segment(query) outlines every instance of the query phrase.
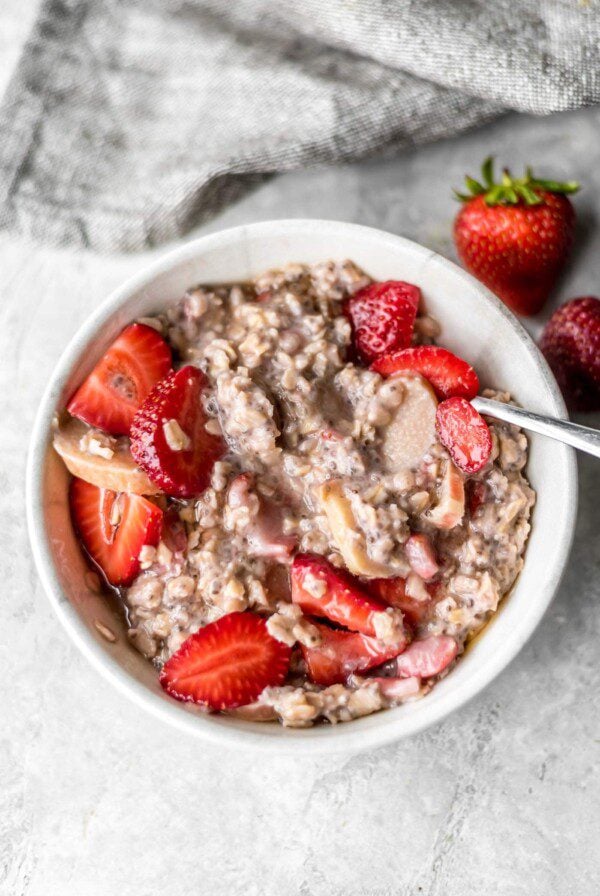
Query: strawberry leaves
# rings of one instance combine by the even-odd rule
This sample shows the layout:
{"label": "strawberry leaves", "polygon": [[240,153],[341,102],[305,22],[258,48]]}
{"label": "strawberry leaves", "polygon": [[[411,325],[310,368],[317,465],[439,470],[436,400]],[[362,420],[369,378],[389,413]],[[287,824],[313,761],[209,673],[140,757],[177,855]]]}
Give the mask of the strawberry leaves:
{"label": "strawberry leaves", "polygon": [[504,169],[499,183],[495,182],[494,171],[494,159],[492,155],[484,161],[481,171],[481,182],[466,174],[465,181],[468,193],[453,191],[456,199],[461,202],[467,202],[478,196],[482,196],[486,205],[492,207],[498,205],[515,205],[522,203],[528,206],[540,205],[544,201],[537,191],[541,190],[564,195],[573,194],[579,190],[579,183],[575,181],[562,182],[535,177],[530,166],[526,170],[524,176],[520,178],[513,177],[508,169]]}

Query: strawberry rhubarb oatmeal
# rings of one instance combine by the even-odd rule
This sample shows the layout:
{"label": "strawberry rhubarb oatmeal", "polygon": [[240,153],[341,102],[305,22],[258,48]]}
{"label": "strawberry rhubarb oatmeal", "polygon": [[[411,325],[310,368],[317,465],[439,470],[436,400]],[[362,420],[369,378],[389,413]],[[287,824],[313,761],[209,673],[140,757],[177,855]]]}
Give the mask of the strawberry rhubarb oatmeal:
{"label": "strawberry rhubarb oatmeal", "polygon": [[[131,643],[156,667],[163,689],[175,699],[194,702],[202,709],[303,728],[321,720],[338,723],[422,697],[451,669],[470,638],[485,625],[521,570],[534,494],[524,475],[528,442],[518,427],[482,419],[469,402],[480,391],[475,369],[440,345],[441,327],[428,315],[418,287],[400,280],[375,283],[350,261],[291,265],[243,283],[191,288],[175,305],[125,328],[72,397],[58,422],[53,443],[73,476],[69,490],[72,518],[86,557],[120,601]],[[507,402],[508,393],[485,392]]]}

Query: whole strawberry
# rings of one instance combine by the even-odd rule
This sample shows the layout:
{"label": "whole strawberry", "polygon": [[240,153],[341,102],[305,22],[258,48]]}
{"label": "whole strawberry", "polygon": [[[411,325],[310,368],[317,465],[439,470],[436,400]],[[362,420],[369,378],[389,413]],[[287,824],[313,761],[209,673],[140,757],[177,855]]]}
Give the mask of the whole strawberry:
{"label": "whole strawberry", "polygon": [[538,312],[546,300],[568,256],[574,239],[575,211],[567,195],[576,192],[580,186],[574,182],[561,183],[536,178],[528,168],[523,178],[513,178],[506,169],[499,184],[494,182],[493,159],[489,157],[482,166],[482,184],[468,176],[464,179],[470,194],[455,193],[463,205],[454,222],[454,237],[458,255],[465,266],[504,301],[513,311],[523,315],[531,315]]}
{"label": "whole strawberry", "polygon": [[561,306],[550,318],[542,334],[540,346],[558,381],[570,409],[586,411],[600,411],[600,299],[593,297],[583,297],[574,299]]}

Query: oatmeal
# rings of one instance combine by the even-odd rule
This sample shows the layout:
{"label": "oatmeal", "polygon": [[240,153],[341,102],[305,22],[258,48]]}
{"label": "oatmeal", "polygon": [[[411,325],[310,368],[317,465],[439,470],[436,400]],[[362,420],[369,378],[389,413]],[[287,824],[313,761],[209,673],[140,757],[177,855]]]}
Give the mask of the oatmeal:
{"label": "oatmeal", "polygon": [[[173,306],[128,328],[118,339],[154,345],[160,367],[142,383],[123,377],[107,384],[120,403],[118,424],[103,426],[103,417],[85,410],[87,380],[68,405],[73,417],[60,425],[55,444],[73,474],[100,493],[72,499],[73,517],[87,551],[122,597],[131,643],[157,667],[166,690],[177,698],[261,720],[276,719],[291,727],[344,721],[423,697],[451,668],[470,638],[484,626],[521,571],[534,495],[526,479],[527,440],[515,426],[463,416],[476,413],[466,399],[479,391],[476,373],[465,363],[434,343],[443,339],[443,329],[426,312],[417,287],[395,281],[376,285],[351,261],[289,266],[241,284],[193,287]],[[222,666],[226,644],[233,644],[248,666],[248,682]],[[86,529],[92,498],[108,532],[100,548],[97,536]],[[110,576],[102,559],[118,550],[121,567]],[[467,418],[472,439],[464,445],[454,435]],[[510,401],[508,393],[484,391],[498,400]],[[116,496],[106,512],[107,489]]]}

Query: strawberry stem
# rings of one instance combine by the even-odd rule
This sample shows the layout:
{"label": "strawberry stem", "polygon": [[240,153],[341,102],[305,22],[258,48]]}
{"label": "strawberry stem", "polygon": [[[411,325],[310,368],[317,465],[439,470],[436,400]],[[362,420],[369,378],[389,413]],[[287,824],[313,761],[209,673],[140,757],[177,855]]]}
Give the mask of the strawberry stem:
{"label": "strawberry stem", "polygon": [[489,156],[483,163],[482,168],[482,177],[487,187],[489,188],[493,187],[494,183],[494,176],[493,172],[494,158],[493,156]]}
{"label": "strawberry stem", "polygon": [[483,163],[481,170],[481,182],[466,174],[465,181],[468,192],[464,193],[453,191],[456,198],[461,202],[465,202],[482,195],[487,206],[524,204],[528,206],[540,205],[543,201],[539,190],[566,195],[576,193],[580,187],[578,182],[574,181],[563,182],[535,177],[530,167],[526,168],[524,175],[520,178],[513,177],[508,168],[503,169],[502,176],[500,182],[496,182],[494,176],[494,156],[489,156]]}

